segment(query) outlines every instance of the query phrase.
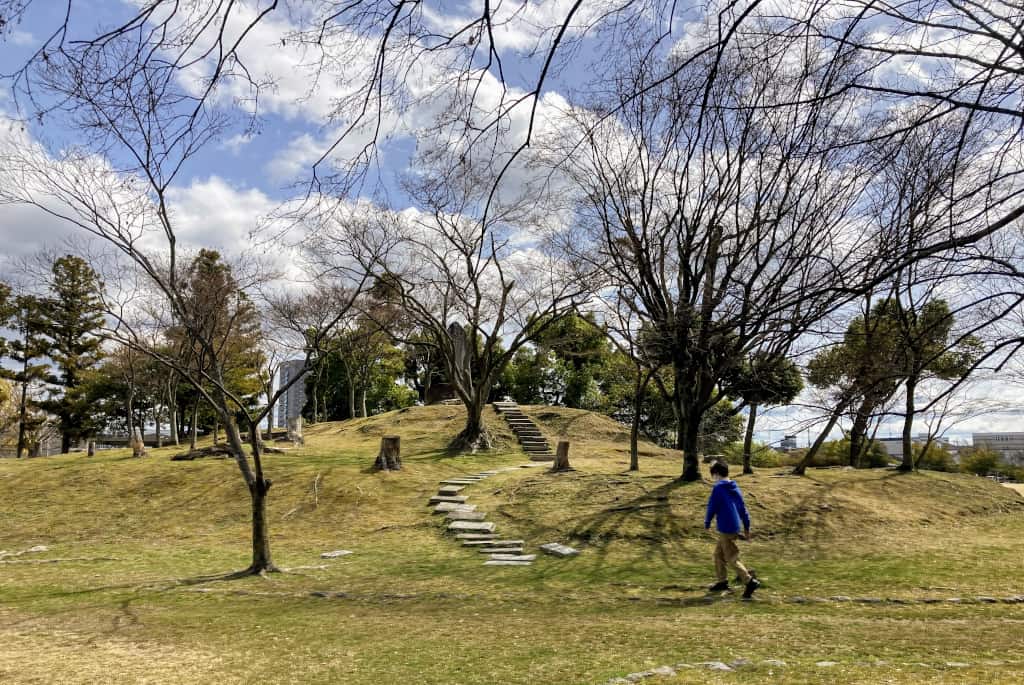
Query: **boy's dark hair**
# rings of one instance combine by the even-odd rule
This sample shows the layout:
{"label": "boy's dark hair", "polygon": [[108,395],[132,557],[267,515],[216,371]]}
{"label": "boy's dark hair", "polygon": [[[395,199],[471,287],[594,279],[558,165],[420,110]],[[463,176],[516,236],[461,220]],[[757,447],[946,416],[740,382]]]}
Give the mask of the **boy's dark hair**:
{"label": "boy's dark hair", "polygon": [[710,468],[710,473],[713,475],[718,475],[724,478],[728,477],[729,473],[729,469],[727,464],[722,461],[715,461]]}

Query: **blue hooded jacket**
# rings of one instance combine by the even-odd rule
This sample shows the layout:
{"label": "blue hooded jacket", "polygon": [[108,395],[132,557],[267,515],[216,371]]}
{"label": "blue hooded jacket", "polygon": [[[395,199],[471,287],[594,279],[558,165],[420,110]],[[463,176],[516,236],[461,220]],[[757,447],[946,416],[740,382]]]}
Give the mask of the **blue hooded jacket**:
{"label": "blue hooded jacket", "polygon": [[704,527],[709,528],[712,518],[717,518],[717,527],[719,532],[727,534],[738,534],[741,530],[740,525],[742,521],[743,530],[750,530],[750,521],[742,495],[736,482],[732,480],[722,479],[715,484],[708,501]]}

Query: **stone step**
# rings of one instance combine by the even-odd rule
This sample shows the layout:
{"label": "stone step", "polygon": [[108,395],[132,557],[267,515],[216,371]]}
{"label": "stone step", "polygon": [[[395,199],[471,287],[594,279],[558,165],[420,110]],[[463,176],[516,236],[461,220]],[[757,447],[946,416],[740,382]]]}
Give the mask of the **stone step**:
{"label": "stone step", "polygon": [[495,547],[491,548],[486,548],[477,550],[481,553],[490,554],[502,554],[515,555],[522,554],[523,550],[523,547]]}
{"label": "stone step", "polygon": [[521,429],[516,429],[512,431],[520,438],[525,437],[542,437],[543,435],[539,429],[535,428],[525,428]]}
{"label": "stone step", "polygon": [[450,496],[442,495],[435,495],[430,498],[429,503],[431,505],[435,505],[444,502],[457,503],[461,504],[466,502],[468,498],[467,496],[459,495]]}
{"label": "stone step", "polygon": [[482,565],[489,566],[528,566],[533,564],[529,561],[501,560],[488,560]]}
{"label": "stone step", "polygon": [[531,461],[542,462],[549,462],[554,461],[555,457],[554,454],[549,453],[547,454],[535,454],[531,455]]}
{"label": "stone step", "polygon": [[483,479],[476,478],[471,479],[453,479],[441,481],[439,485],[462,485],[462,486],[474,484],[478,482]]}
{"label": "stone step", "polygon": [[465,488],[465,486],[459,485],[443,485],[439,487],[437,494],[442,495],[456,495]]}
{"label": "stone step", "polygon": [[434,513],[465,512],[471,512],[476,510],[476,505],[463,504],[446,502],[441,502],[433,510]]}
{"label": "stone step", "polygon": [[479,539],[463,540],[463,546],[470,547],[491,547],[495,546],[502,547],[509,547],[522,546],[525,542],[521,540],[501,540],[494,536],[494,539]]}
{"label": "stone step", "polygon": [[446,520],[451,521],[482,521],[486,519],[486,513],[477,511],[451,511],[446,514]]}
{"label": "stone step", "polygon": [[508,424],[513,425],[535,425],[533,421],[524,415],[518,416],[506,415],[505,417]]}
{"label": "stone step", "polygon": [[559,543],[548,543],[540,545],[539,549],[547,554],[559,557],[569,557],[579,555],[579,550]]}
{"label": "stone step", "polygon": [[543,437],[520,437],[519,440],[521,444],[526,445],[535,445],[540,444],[547,445],[548,441]]}
{"label": "stone step", "polygon": [[495,552],[491,557],[492,560],[513,561],[526,561],[531,562],[536,559],[536,555],[531,554],[531,555],[504,554]]}
{"label": "stone step", "polygon": [[472,521],[453,521],[448,525],[447,530],[457,533],[473,532],[482,533],[492,533],[495,529],[495,525],[493,522],[483,521],[478,522]]}
{"label": "stone step", "polygon": [[525,452],[532,454],[547,453],[551,452],[550,446],[545,443],[543,444],[538,444],[530,443],[522,446]]}
{"label": "stone step", "polygon": [[461,533],[455,536],[458,539],[469,541],[487,541],[497,539],[498,535],[494,533]]}
{"label": "stone step", "polygon": [[[541,463],[523,463],[525,464],[520,464],[518,468],[535,468],[542,467],[545,465]],[[547,461],[545,460],[538,460],[541,461]],[[553,459],[553,454],[551,458]]]}

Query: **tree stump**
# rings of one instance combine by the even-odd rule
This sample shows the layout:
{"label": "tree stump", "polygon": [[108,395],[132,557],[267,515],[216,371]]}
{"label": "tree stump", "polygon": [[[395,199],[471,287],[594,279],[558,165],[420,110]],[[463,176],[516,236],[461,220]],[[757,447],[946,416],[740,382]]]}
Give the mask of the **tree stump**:
{"label": "tree stump", "polygon": [[137,427],[133,427],[131,435],[130,443],[132,450],[132,456],[137,458],[146,456],[146,450],[141,430]]}
{"label": "tree stump", "polygon": [[96,446],[95,440],[87,440],[87,457],[91,457],[95,456],[95,444]]}
{"label": "tree stump", "polygon": [[375,462],[374,467],[378,470],[386,471],[401,470],[400,445],[400,436],[384,436],[381,440],[380,452]]}
{"label": "tree stump", "polygon": [[558,441],[554,463],[551,469],[551,472],[569,471],[573,470],[569,462],[569,449],[570,443],[567,441]]}
{"label": "tree stump", "polygon": [[304,445],[303,424],[303,420],[301,416],[288,419],[288,423],[287,434],[288,440],[292,442],[294,446],[299,446]]}

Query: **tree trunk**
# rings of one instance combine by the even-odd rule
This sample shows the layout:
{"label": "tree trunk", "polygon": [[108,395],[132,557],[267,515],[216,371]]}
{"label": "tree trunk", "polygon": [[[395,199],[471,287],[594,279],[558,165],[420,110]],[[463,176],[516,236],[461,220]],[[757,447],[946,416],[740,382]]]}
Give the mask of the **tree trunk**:
{"label": "tree trunk", "polygon": [[550,472],[560,472],[573,470],[569,462],[569,451],[570,443],[567,441],[558,441],[554,463]]}
{"label": "tree trunk", "polygon": [[213,444],[218,446],[219,442],[219,430],[220,426],[219,419],[215,418],[213,428]]}
{"label": "tree trunk", "polygon": [[674,393],[675,397],[674,410],[677,422],[676,448],[683,452],[683,468],[680,480],[686,482],[694,482],[700,480],[699,465],[699,433],[701,416],[695,409],[699,404],[700,398],[692,388],[694,384],[693,379],[687,379],[681,367],[677,365],[674,376]]}
{"label": "tree trunk", "polygon": [[173,445],[178,446],[179,444],[179,430],[177,406],[176,402],[171,401],[168,405],[168,420],[171,440]]}
{"label": "tree trunk", "polygon": [[197,447],[197,429],[199,409],[199,398],[197,398],[193,406],[190,429],[190,451],[195,451]]}
{"label": "tree trunk", "polygon": [[61,437],[61,454],[67,454],[70,452],[71,442],[71,437],[70,433],[64,432],[62,430]]}
{"label": "tree trunk", "polygon": [[401,470],[400,443],[400,436],[384,436],[381,440],[381,444],[379,453],[374,464],[374,469],[385,471]]}
{"label": "tree trunk", "polygon": [[482,418],[484,406],[484,400],[478,392],[471,396],[462,398],[467,412],[466,422],[462,431],[456,436],[451,445],[453,450],[475,452],[481,449],[489,449],[491,445],[490,436],[487,431]]}
{"label": "tree trunk", "polygon": [[163,438],[161,428],[161,411],[159,407],[154,407],[155,438],[156,442],[156,446],[159,450],[163,445]]}
{"label": "tree trunk", "polygon": [[749,406],[749,414],[744,438],[743,449],[743,467],[742,472],[745,474],[753,474],[753,470],[751,464],[751,456],[754,430],[755,426],[758,407],[757,403],[751,403]]}
{"label": "tree trunk", "polygon": [[842,402],[836,408],[831,415],[828,423],[825,428],[819,435],[804,457],[794,468],[792,472],[793,475],[804,475],[807,467],[813,462],[814,457],[827,439],[829,434],[845,410],[848,402]]}
{"label": "tree trunk", "polygon": [[91,457],[95,456],[95,444],[96,446],[95,440],[91,439],[87,441],[87,457]]}
{"label": "tree trunk", "polygon": [[[17,448],[17,458],[23,458],[26,449],[27,415],[27,387],[28,385],[27,380],[22,382],[21,387],[21,393],[19,409],[19,424]],[[26,361],[24,375],[25,373],[27,378],[27,363]]]}
{"label": "tree trunk", "polygon": [[365,386],[360,388],[360,416],[364,418],[368,416],[366,400],[366,391]]}
{"label": "tree trunk", "polygon": [[859,406],[855,415],[850,434],[850,447],[848,463],[853,467],[859,467],[862,455],[866,449],[865,438],[871,413],[873,410],[872,403],[866,397]]}
{"label": "tree trunk", "polygon": [[140,458],[146,456],[146,449],[144,443],[144,437],[138,426],[132,426],[131,440],[132,456],[135,458]]}
{"label": "tree trunk", "polygon": [[638,444],[639,432],[643,402],[646,388],[653,372],[649,371],[646,375],[643,375],[639,366],[637,368],[636,381],[634,389],[633,408],[633,414],[631,422],[630,439],[630,460],[629,471],[639,471],[638,454]]}
{"label": "tree trunk", "polygon": [[905,388],[906,393],[905,414],[902,436],[902,446],[903,450],[902,461],[899,467],[899,471],[904,472],[909,472],[914,470],[915,466],[912,450],[913,446],[912,435],[913,420],[915,412],[915,402],[916,378],[911,376],[906,379]]}

